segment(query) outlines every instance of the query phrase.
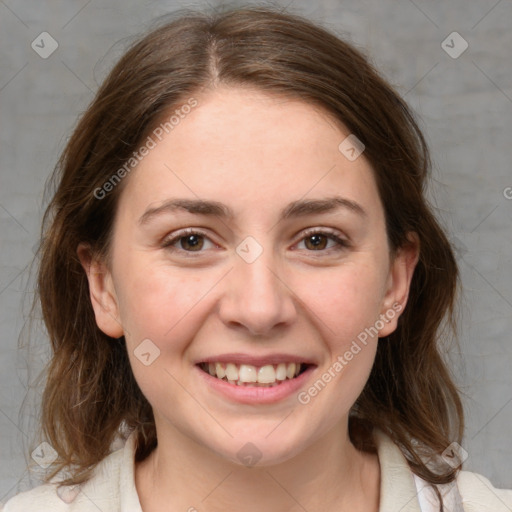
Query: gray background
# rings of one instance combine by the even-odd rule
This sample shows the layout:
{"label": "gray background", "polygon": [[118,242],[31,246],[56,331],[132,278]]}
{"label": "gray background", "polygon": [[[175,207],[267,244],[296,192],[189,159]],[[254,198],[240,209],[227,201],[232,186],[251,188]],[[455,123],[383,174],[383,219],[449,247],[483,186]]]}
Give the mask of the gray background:
{"label": "gray background", "polygon": [[[460,342],[463,364],[456,350],[451,357],[463,392],[468,421],[464,447],[469,455],[465,468],[488,476],[496,487],[512,488],[510,425],[512,421],[512,272],[511,222],[512,216],[512,185],[512,0],[431,1],[411,0],[325,0],[314,3],[300,0],[276,3],[324,24],[368,52],[376,65],[418,113],[432,150],[435,165],[431,197],[457,249],[464,289],[460,319]],[[17,349],[18,338],[29,315],[25,304],[34,294],[29,269],[41,222],[44,185],[80,113],[85,109],[112,63],[122,54],[123,44],[114,44],[145,29],[152,18],[180,7],[202,7],[206,2],[91,0],[22,1],[0,0],[0,103],[1,177],[0,200],[0,336],[0,503],[34,484],[26,470],[41,385],[32,381],[49,354],[43,331],[37,327],[31,337],[37,349],[28,361],[26,352]],[[46,30],[60,45],[50,57],[43,59],[30,47],[33,40]],[[470,46],[459,58],[453,58],[442,49],[443,41],[456,30]],[[24,410],[19,409],[27,394],[29,378],[32,385]],[[459,43],[448,40],[446,44],[460,49]]]}

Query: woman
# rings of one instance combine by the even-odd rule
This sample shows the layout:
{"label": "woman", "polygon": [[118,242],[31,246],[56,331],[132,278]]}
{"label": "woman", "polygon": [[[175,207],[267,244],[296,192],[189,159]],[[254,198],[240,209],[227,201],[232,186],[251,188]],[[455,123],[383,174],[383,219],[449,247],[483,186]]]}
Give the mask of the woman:
{"label": "woman", "polygon": [[355,48],[300,17],[262,8],[246,8],[214,16],[192,13],[158,27],[135,44],[113,69],[74,132],[56,170],[57,190],[45,216],[38,290],[53,351],[43,398],[42,434],[57,455],[44,485],[10,499],[3,511],[110,510],[155,512],[162,510],[308,510],[341,511],[512,510],[512,491],[496,489],[483,476],[463,471],[463,412],[457,389],[440,354],[440,326],[452,320],[459,273],[451,247],[423,196],[430,164],[425,141],[407,106]]}

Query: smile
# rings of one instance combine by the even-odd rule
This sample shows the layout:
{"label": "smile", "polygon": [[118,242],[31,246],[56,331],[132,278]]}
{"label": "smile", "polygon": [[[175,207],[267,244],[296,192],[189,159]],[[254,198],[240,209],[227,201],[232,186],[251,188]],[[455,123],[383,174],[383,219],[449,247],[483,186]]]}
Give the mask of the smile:
{"label": "smile", "polygon": [[291,380],[297,377],[307,369],[308,365],[300,363],[281,363],[273,365],[269,364],[261,366],[256,366],[248,364],[222,363],[220,362],[211,362],[207,363],[200,363],[199,366],[202,370],[212,376],[229,383],[229,384],[248,387],[273,387],[278,386],[286,380]]}

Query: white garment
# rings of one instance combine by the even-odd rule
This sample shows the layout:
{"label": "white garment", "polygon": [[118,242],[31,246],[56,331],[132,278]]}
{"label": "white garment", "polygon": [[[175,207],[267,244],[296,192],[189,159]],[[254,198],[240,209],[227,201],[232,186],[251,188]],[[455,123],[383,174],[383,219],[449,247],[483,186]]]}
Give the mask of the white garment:
{"label": "white garment", "polygon": [[[439,499],[433,487],[427,482],[414,474],[414,478],[416,486],[418,499],[421,511],[422,512],[439,512],[440,508]],[[450,484],[438,485],[437,487],[442,497],[445,511],[450,512],[464,512],[462,499],[456,482],[451,482]]]}
{"label": "white garment", "polygon": [[[142,512],[134,479],[134,446],[135,436],[133,432],[128,438],[124,447],[113,452],[97,466],[91,479],[81,486],[66,488],[57,495],[55,483],[42,485],[13,497],[0,510],[7,512]],[[377,447],[381,473],[379,512],[439,512],[440,509],[433,489],[424,481],[412,473],[406,460],[400,450],[389,437],[379,430],[375,430],[374,436]],[[475,473],[463,471],[458,474],[456,483],[438,486],[442,496],[444,496],[445,512],[512,512],[512,490],[495,489],[488,479]]]}

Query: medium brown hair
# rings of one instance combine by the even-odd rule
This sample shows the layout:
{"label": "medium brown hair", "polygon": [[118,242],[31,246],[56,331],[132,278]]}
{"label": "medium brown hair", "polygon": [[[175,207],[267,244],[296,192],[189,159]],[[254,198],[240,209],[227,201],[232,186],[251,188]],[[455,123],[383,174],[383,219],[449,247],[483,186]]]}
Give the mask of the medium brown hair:
{"label": "medium brown hair", "polygon": [[[267,93],[297,99],[320,108],[338,120],[365,145],[364,155],[372,166],[384,209],[389,246],[393,252],[408,243],[408,233],[417,232],[420,244],[419,261],[413,275],[408,303],[394,332],[379,343],[371,376],[351,412],[350,431],[354,443],[362,449],[371,449],[370,438],[363,435],[373,427],[380,428],[400,446],[413,472],[434,484],[453,481],[457,472],[438,457],[452,441],[462,441],[463,415],[460,397],[442,357],[442,327],[447,325],[455,333],[454,307],[459,275],[452,248],[423,194],[431,166],[427,144],[410,109],[361,52],[335,35],[301,17],[269,8],[253,7],[211,14],[191,10],[157,27],[133,44],[109,74],[75,129],[53,173],[57,188],[43,218],[41,260],[38,276],[38,293],[52,349],[42,401],[41,431],[59,455],[45,481],[49,481],[62,469],[72,469],[66,484],[86,482],[95,466],[108,454],[114,438],[137,431],[136,461],[142,460],[157,446],[156,431],[151,407],[137,385],[128,360],[124,338],[112,339],[98,328],[89,297],[87,277],[76,254],[79,243],[88,243],[98,255],[108,256],[114,218],[123,182],[99,199],[94,195],[131,156],[162,116],[202,90],[222,85],[255,88]],[[425,459],[434,457],[442,462],[435,465]]]}

